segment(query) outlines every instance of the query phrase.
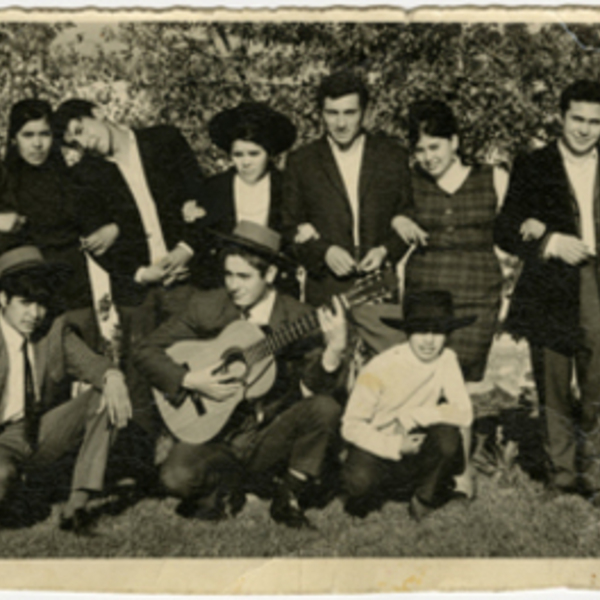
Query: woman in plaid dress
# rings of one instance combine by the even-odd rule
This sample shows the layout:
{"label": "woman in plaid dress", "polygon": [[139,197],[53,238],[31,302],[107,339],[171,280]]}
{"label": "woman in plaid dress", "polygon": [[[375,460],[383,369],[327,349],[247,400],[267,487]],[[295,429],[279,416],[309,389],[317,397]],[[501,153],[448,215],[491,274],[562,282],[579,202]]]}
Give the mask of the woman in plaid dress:
{"label": "woman in plaid dress", "polygon": [[457,317],[476,314],[478,319],[471,325],[456,331],[449,337],[449,345],[457,353],[466,381],[480,381],[484,376],[487,358],[495,330],[500,306],[502,275],[493,245],[493,226],[498,205],[493,168],[489,166],[467,166],[460,160],[457,123],[451,110],[443,101],[424,101],[411,105],[409,113],[409,139],[416,163],[412,180],[415,209],[413,215],[396,217],[392,225],[407,243],[414,244],[415,248],[406,265],[405,285],[407,292],[436,289],[450,291],[453,296]]}

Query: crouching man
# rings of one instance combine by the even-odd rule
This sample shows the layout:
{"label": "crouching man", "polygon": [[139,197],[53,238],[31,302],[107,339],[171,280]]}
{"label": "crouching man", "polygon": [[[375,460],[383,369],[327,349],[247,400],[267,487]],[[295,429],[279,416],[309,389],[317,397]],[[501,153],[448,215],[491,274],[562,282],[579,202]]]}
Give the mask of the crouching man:
{"label": "crouching man", "polygon": [[[343,355],[346,345],[346,321],[340,301],[334,300],[335,312],[321,308],[317,314],[325,343],[324,349],[315,337],[285,345],[286,337],[297,330],[291,324],[308,323],[314,313],[313,309],[277,291],[274,284],[280,261],[284,260],[280,252],[281,237],[272,229],[241,220],[231,236],[221,235],[229,243],[223,251],[224,288],[194,294],[183,314],[173,317],[148,336],[139,346],[135,358],[137,368],[177,407],[191,393],[200,394],[205,409],[244,391],[245,381],[236,379],[219,368],[222,350],[215,353],[215,364],[205,369],[189,369],[173,360],[165,351],[177,341],[216,338],[234,321],[244,320],[274,334],[267,347],[280,346],[281,351],[276,353],[277,375],[271,388],[253,401],[240,403],[223,429],[203,443],[176,442],[162,467],[161,478],[168,492],[183,499],[177,511],[184,516],[216,520],[240,510],[244,490],[264,491],[276,480],[270,512],[274,520],[296,529],[310,525],[298,500],[309,484],[319,478],[330,448],[337,438],[341,408],[329,393],[341,378]],[[235,338],[232,345],[245,348],[244,339]],[[302,395],[301,382],[313,395]],[[289,325],[284,335],[280,329]]]}
{"label": "crouching man", "polygon": [[[102,491],[107,459],[114,429],[110,426],[123,427],[131,416],[129,397],[121,372],[113,367],[109,360],[92,352],[75,332],[60,317],[52,321],[50,308],[53,303],[53,295],[68,276],[65,265],[47,263],[38,249],[32,246],[21,246],[7,251],[0,256],[0,502],[9,502],[9,493],[20,480],[22,472],[31,467],[42,467],[52,463],[80,444],[80,449],[75,464],[70,495],[61,515],[60,528],[82,534],[89,530],[90,521],[86,506],[90,493]],[[66,399],[59,393],[68,377],[92,384],[90,389],[74,398]]]}
{"label": "crouching man", "polygon": [[[363,517],[389,497],[399,493],[410,498],[409,513],[418,521],[451,497],[455,487],[455,476],[469,477],[468,458],[473,410],[455,353],[445,346],[447,334],[474,321],[474,317],[454,318],[451,294],[443,291],[427,291],[409,295],[405,301],[404,319],[385,318],[384,323],[407,332],[408,341],[390,348],[370,361],[359,375],[342,420],[342,435],[351,445],[343,470],[344,487],[347,495],[346,510],[353,515]],[[461,489],[470,487],[461,480]]]}

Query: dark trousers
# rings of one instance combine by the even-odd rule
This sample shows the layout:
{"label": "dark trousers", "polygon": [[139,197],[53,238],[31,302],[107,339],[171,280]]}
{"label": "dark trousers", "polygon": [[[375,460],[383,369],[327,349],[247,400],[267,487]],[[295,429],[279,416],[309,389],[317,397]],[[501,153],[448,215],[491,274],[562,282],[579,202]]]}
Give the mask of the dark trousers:
{"label": "dark trousers", "polygon": [[381,458],[355,446],[351,446],[342,471],[343,486],[348,498],[348,507],[364,513],[381,507],[386,500],[391,498],[408,499],[414,494],[423,503],[431,507],[439,506],[448,500],[453,484],[453,477],[464,470],[464,454],[461,435],[458,428],[448,425],[435,425],[428,428],[420,450],[417,454],[404,456],[398,461]]}
{"label": "dark trousers", "polygon": [[118,310],[122,332],[122,364],[130,394],[133,412],[133,421],[139,425],[147,434],[154,435],[158,433],[160,422],[160,418],[153,399],[151,388],[147,381],[134,366],[132,358],[133,351],[139,342],[171,316],[180,314],[184,311],[194,288],[187,284],[182,284],[169,288],[165,288],[161,286],[154,286],[150,288],[142,304],[135,306],[119,306]]}
{"label": "dark trousers", "polygon": [[0,434],[0,500],[5,498],[12,485],[18,481],[19,474],[23,469],[43,467],[53,463],[80,444],[72,479],[71,490],[102,491],[107,460],[113,435],[106,410],[98,413],[101,397],[100,393],[94,390],[89,390],[47,412],[41,417],[37,449],[32,449],[26,439],[23,420],[8,425]]}
{"label": "dark trousers", "polygon": [[[600,431],[598,423],[600,412],[600,299],[595,262],[580,268],[581,285],[580,290],[580,324],[583,331],[585,348],[573,357],[564,356],[545,347],[532,346],[531,351],[533,369],[545,423],[546,450],[552,466],[552,483],[563,488],[575,488],[578,482],[577,449],[581,451],[581,473],[584,487],[590,491],[600,491]],[[580,410],[576,407],[571,387],[573,366],[575,366],[580,392]]]}
{"label": "dark trousers", "polygon": [[336,438],[341,411],[340,406],[330,396],[316,395],[299,401],[280,414],[264,428],[258,431],[246,448],[236,447],[235,437],[231,443],[213,442],[198,445],[179,443],[175,445],[162,467],[161,476],[164,485],[171,494],[183,498],[207,498],[212,499],[217,490],[230,490],[241,485],[250,488],[266,474],[274,474],[281,469],[289,468],[313,478],[318,477],[329,448]]}

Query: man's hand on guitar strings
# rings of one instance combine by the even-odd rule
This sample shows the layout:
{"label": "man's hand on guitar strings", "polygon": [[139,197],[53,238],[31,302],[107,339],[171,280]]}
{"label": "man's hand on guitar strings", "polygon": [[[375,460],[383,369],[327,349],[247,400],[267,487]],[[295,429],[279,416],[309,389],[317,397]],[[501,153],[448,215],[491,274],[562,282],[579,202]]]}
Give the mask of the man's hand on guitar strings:
{"label": "man's hand on guitar strings", "polygon": [[217,363],[206,368],[194,370],[187,373],[182,382],[184,388],[198,392],[209,399],[216,401],[223,401],[236,394],[243,392],[243,382],[239,380],[233,380],[230,374],[219,369],[222,363]]}
{"label": "man's hand on guitar strings", "polygon": [[326,345],[322,360],[322,364],[326,371],[331,372],[335,371],[339,366],[342,360],[343,354],[347,344],[347,324],[343,307],[339,298],[335,295],[332,300],[333,306],[333,311],[326,307],[322,307],[318,309],[317,314],[320,326],[323,333]]}

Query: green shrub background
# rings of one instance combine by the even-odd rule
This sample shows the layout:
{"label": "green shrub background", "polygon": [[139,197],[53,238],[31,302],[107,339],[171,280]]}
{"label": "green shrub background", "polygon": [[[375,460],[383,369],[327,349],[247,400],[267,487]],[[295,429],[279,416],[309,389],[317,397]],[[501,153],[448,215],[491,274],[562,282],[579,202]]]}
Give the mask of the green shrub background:
{"label": "green shrub background", "polygon": [[406,106],[413,100],[429,95],[450,101],[460,119],[465,156],[486,162],[510,162],[516,152],[543,143],[556,132],[558,95],[563,87],[576,78],[600,76],[600,29],[597,25],[529,24],[400,23],[140,22],[107,25],[102,32],[103,44],[91,45],[82,25],[66,24],[0,23],[0,142],[4,144],[9,105],[24,97],[39,96],[55,104],[70,96],[83,96],[100,103],[114,119],[138,126],[167,122],[182,128],[207,174],[221,170],[227,157],[211,146],[205,126],[212,115],[245,99],[263,100],[290,116],[298,127],[298,145],[317,136],[320,125],[314,104],[314,89],[322,75],[337,67],[350,67],[363,71],[373,94],[368,126],[405,139]]}

